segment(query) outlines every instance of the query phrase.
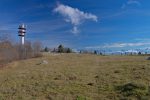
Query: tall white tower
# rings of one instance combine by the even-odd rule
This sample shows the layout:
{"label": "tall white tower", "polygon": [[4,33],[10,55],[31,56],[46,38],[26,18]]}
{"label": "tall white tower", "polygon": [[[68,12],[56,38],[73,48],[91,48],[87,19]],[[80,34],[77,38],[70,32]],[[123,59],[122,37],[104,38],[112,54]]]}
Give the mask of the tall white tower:
{"label": "tall white tower", "polygon": [[18,26],[20,27],[17,29],[19,29],[18,34],[19,38],[20,36],[21,45],[24,45],[25,41],[25,38],[26,28],[24,24]]}

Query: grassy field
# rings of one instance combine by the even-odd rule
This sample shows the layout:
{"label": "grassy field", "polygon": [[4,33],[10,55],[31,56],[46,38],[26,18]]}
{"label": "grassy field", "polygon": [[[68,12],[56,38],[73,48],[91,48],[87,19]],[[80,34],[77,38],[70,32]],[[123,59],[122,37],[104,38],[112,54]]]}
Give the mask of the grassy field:
{"label": "grassy field", "polygon": [[[103,56],[79,54],[51,54],[45,53],[44,57],[18,61],[10,63],[5,67],[0,70],[0,100],[150,100],[150,61],[145,60],[146,56]],[[42,62],[47,60],[48,64],[44,62]]]}

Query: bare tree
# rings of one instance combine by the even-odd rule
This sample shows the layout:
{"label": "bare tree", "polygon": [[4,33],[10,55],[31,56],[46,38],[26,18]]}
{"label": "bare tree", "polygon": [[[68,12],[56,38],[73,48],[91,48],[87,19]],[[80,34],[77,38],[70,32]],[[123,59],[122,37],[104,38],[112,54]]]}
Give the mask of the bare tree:
{"label": "bare tree", "polygon": [[42,43],[38,41],[37,41],[33,43],[32,48],[33,46],[33,51],[34,57],[42,56],[41,53],[42,47]]}
{"label": "bare tree", "polygon": [[25,59],[33,57],[38,57],[42,56],[41,51],[40,53],[42,46],[43,45],[39,42],[36,42],[32,43],[28,41],[25,41],[27,42],[23,45],[19,44],[15,44],[14,41],[13,43],[11,38],[8,34],[4,35],[6,34],[0,34],[0,65],[4,63],[8,63],[8,62],[16,60]]}
{"label": "bare tree", "polygon": [[33,55],[32,43],[28,41],[27,40],[24,46],[25,52],[25,56],[26,58],[30,58],[34,56]]}
{"label": "bare tree", "polygon": [[11,41],[11,36],[10,38],[8,34],[1,34],[0,37],[0,61],[6,63],[4,62],[9,62],[15,59],[17,59],[18,56],[17,55],[16,49],[14,47]]}

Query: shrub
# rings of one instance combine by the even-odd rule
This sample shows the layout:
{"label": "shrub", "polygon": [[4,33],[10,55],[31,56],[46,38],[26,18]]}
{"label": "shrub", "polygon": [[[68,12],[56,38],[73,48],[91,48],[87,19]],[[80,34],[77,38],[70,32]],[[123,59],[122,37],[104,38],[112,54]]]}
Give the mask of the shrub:
{"label": "shrub", "polygon": [[128,84],[121,85],[116,87],[117,92],[118,91],[120,91],[121,94],[128,97],[129,96],[133,96],[137,97],[146,96],[148,93],[148,91],[145,85],[141,84],[131,83],[126,83]]}
{"label": "shrub", "polygon": [[40,42],[36,42],[32,43],[28,41],[25,41],[27,42],[23,45],[19,44],[16,44],[9,40],[12,40],[8,38],[11,38],[6,35],[0,35],[0,64],[5,63],[12,62],[10,61],[25,59],[35,57],[41,57],[42,55],[40,51],[42,46]]}
{"label": "shrub", "polygon": [[75,100],[86,100],[86,97],[81,96],[77,96],[77,99]]}

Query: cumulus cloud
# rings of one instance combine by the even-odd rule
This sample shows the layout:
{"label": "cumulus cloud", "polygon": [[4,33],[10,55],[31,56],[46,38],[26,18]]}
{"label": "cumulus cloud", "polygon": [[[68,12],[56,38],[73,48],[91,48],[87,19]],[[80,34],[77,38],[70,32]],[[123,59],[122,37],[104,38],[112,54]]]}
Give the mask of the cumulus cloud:
{"label": "cumulus cloud", "polygon": [[74,8],[66,5],[60,4],[58,4],[56,8],[54,10],[55,13],[57,13],[61,14],[64,18],[65,21],[72,24],[73,26],[73,28],[71,32],[75,34],[78,33],[79,33],[78,26],[84,22],[86,20],[91,20],[97,22],[98,21],[98,17],[95,15],[90,13],[86,13],[82,11],[81,12],[78,8]]}
{"label": "cumulus cloud", "polygon": [[123,4],[121,8],[123,9],[130,5],[135,5],[140,6],[142,4],[137,0],[128,0],[127,2]]}

